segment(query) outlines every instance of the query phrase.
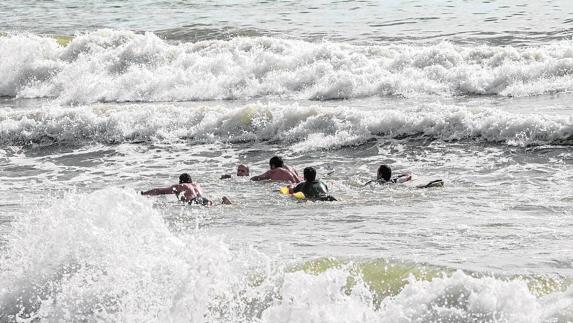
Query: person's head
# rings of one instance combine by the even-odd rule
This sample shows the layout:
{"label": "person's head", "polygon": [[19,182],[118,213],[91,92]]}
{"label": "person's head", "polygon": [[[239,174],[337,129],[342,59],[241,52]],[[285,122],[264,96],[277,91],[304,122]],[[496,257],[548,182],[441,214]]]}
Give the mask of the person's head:
{"label": "person's head", "polygon": [[284,165],[284,163],[281,157],[277,156],[275,156],[271,158],[269,162],[271,170],[272,169],[280,167],[283,167]]}
{"label": "person's head", "polygon": [[306,167],[303,172],[304,177],[305,181],[314,181],[316,178],[316,170],[312,167]]}
{"label": "person's head", "polygon": [[240,164],[237,168],[237,176],[249,176],[249,168],[245,165]]}
{"label": "person's head", "polygon": [[180,184],[187,183],[192,183],[192,179],[190,175],[188,173],[184,173],[179,176],[179,182]]}
{"label": "person's head", "polygon": [[392,173],[390,167],[386,165],[381,165],[378,169],[377,174],[377,178],[378,180],[383,179],[386,181],[389,181]]}

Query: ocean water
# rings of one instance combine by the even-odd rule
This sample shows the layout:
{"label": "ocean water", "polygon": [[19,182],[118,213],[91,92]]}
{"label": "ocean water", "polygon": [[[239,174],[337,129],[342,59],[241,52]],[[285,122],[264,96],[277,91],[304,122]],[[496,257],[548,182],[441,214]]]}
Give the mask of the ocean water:
{"label": "ocean water", "polygon": [[[190,1],[178,0],[37,1],[3,0],[0,4],[0,170],[0,322],[573,322],[573,1],[441,1]],[[271,156],[280,155],[297,170],[313,165],[338,202],[301,202],[276,193],[281,182],[251,182],[246,178],[219,179],[222,174],[233,174],[238,163],[248,164],[253,175],[266,171]],[[138,191],[175,184],[181,172],[188,172],[217,204],[210,209],[179,204],[173,196],[143,197]],[[414,181],[396,186],[362,185],[374,177],[379,164],[389,164],[395,172],[412,171]],[[443,188],[419,189],[415,186],[438,178],[446,182]],[[219,205],[221,196],[228,196],[235,204]]]}

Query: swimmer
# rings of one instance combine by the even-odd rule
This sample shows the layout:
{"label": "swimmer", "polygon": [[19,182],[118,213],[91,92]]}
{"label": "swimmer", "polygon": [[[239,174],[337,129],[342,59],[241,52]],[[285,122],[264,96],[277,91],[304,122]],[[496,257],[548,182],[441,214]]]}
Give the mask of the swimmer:
{"label": "swimmer", "polygon": [[316,170],[312,167],[305,168],[303,173],[305,181],[300,183],[293,187],[294,186],[289,187],[289,194],[293,194],[298,192],[302,192],[306,199],[314,200],[327,201],[336,201],[336,198],[328,194],[328,189],[327,185],[323,182],[316,179]]}
{"label": "swimmer", "polygon": [[[412,180],[412,172],[407,172],[392,176],[391,168],[387,165],[382,165],[378,168],[376,180],[371,180],[364,184],[365,186],[371,183],[386,184],[391,184],[404,183]],[[434,180],[424,185],[415,186],[419,188],[442,187],[444,183],[441,179],[437,179],[439,180]]]}
{"label": "swimmer", "polygon": [[377,173],[377,177],[375,180],[371,180],[365,183],[364,186],[373,183],[384,184],[388,184],[403,183],[412,180],[412,173],[408,172],[392,176],[392,172],[390,167],[386,165],[381,165],[378,169]]}
{"label": "swimmer", "polygon": [[378,169],[377,173],[377,177],[376,181],[381,184],[386,183],[403,183],[411,180],[412,176],[411,172],[407,172],[392,176],[392,172],[390,167],[386,165],[381,165]]}
{"label": "swimmer", "polygon": [[[175,194],[179,200],[191,204],[195,204],[209,207],[213,205],[212,201],[204,197],[204,193],[201,187],[198,183],[193,183],[190,174],[184,173],[179,176],[179,183],[165,188],[155,188],[141,193],[141,195],[152,195]],[[232,204],[230,200],[226,197],[222,197],[222,204]]]}
{"label": "swimmer", "polygon": [[279,181],[287,181],[295,184],[301,182],[301,178],[300,177],[294,168],[285,165],[281,157],[275,156],[269,160],[270,169],[261,175],[255,176],[250,179],[253,181],[270,180]]}
{"label": "swimmer", "polygon": [[[248,176],[250,175],[250,171],[248,166],[241,164],[237,166],[237,169],[236,176],[241,177]],[[222,175],[220,179],[228,179],[232,177],[232,175],[228,174],[224,174],[226,175]]]}

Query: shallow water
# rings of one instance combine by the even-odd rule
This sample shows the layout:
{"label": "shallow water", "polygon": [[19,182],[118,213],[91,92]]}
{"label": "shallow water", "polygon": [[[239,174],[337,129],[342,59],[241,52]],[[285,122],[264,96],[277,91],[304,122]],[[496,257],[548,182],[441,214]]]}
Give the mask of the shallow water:
{"label": "shallow water", "polygon": [[[521,1],[461,2],[432,1],[340,2],[191,2],[183,1],[28,2],[2,1],[0,12],[11,12],[0,20],[0,321],[253,322],[569,322],[573,320],[573,213],[573,104],[573,45],[567,12],[573,10],[566,1],[525,3]],[[218,179],[224,174],[233,174],[238,163],[250,165],[252,175],[264,172],[272,155],[280,155],[299,171],[313,165],[339,202],[301,202],[275,192],[282,183],[254,183],[245,178]],[[205,209],[179,204],[173,196],[142,197],[138,191],[174,184],[180,172],[189,172],[215,202],[227,195],[235,204]],[[415,174],[412,182],[395,186],[365,185],[381,163]],[[419,189],[415,186],[440,178],[446,183],[443,188]]]}

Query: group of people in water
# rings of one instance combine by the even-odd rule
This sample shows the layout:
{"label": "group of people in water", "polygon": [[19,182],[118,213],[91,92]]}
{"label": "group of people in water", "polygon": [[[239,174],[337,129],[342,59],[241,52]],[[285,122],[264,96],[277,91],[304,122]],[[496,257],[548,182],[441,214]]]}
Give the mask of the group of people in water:
{"label": "group of people in water", "polygon": [[[330,195],[326,184],[316,178],[317,173],[314,167],[305,167],[302,179],[294,168],[286,165],[281,157],[275,156],[270,159],[269,163],[270,169],[264,173],[250,178],[251,181],[262,181],[266,180],[288,182],[288,193],[293,194],[299,192],[303,193],[305,199],[316,201],[336,201],[337,199]],[[164,188],[157,188],[141,192],[142,195],[152,195],[175,194],[179,200],[187,203],[205,206],[209,206],[214,205],[212,201],[205,197],[205,193],[199,184],[193,182],[191,177],[188,173],[184,173],[179,176],[179,184],[172,185]],[[390,183],[403,183],[412,180],[412,173],[405,173],[392,176],[392,172],[390,167],[386,165],[381,165],[378,169],[376,179],[363,184],[377,183],[381,184]],[[239,176],[250,176],[250,171],[247,165],[238,165],[236,175]],[[422,186],[417,186],[420,188],[443,186],[443,182],[439,179]],[[225,195],[222,199],[222,204],[233,204]],[[221,176],[221,179],[227,179],[233,177],[228,174]]]}

